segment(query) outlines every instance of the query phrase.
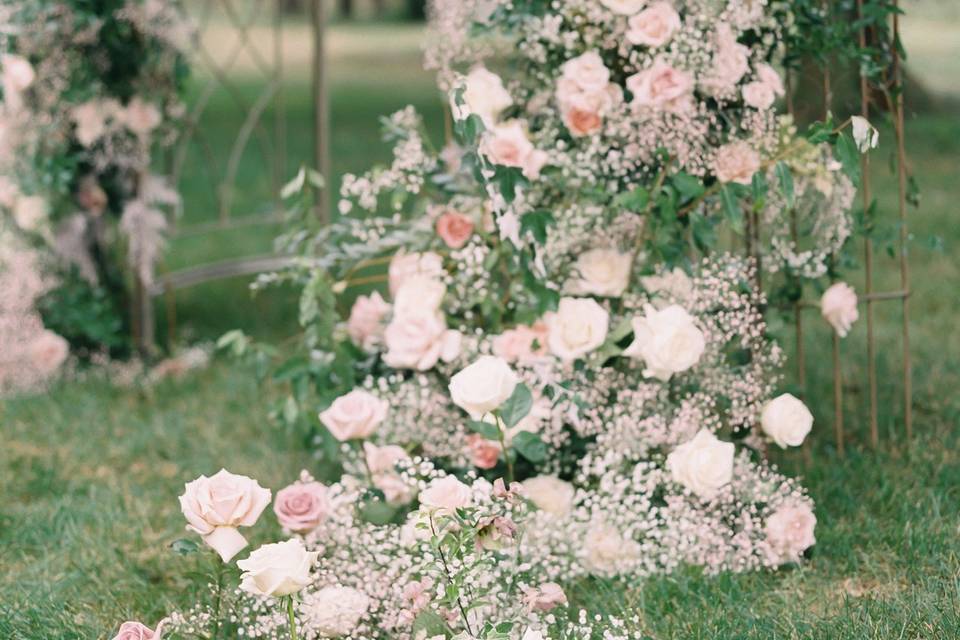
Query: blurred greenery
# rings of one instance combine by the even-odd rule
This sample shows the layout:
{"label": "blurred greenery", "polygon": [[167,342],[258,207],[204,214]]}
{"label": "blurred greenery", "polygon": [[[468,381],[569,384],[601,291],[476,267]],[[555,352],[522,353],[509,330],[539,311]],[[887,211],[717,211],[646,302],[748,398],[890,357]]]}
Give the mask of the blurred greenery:
{"label": "blurred greenery", "polygon": [[[877,453],[866,451],[865,322],[843,344],[849,452],[842,462],[833,448],[829,333],[813,311],[807,318],[811,405],[818,417],[809,466],[798,452],[774,455],[781,469],[801,477],[817,502],[818,542],[807,565],[774,573],[704,577],[693,570],[624,587],[591,581],[574,593],[577,604],[618,613],[637,631],[653,638],[821,638],[825,639],[960,638],[960,515],[957,508],[960,483],[960,397],[960,336],[949,328],[960,311],[960,264],[953,253],[960,239],[955,213],[960,190],[955,174],[960,150],[960,119],[954,111],[910,117],[910,151],[923,199],[919,212],[911,212],[911,257],[915,293],[911,301],[916,393],[916,439],[905,442],[901,418],[899,304],[886,301],[877,308],[883,448]],[[206,588],[192,573],[205,569],[203,558],[178,556],[168,547],[185,535],[177,501],[184,482],[222,467],[255,477],[274,491],[294,480],[302,467],[320,473],[299,434],[278,431],[265,416],[281,390],[257,385],[250,370],[217,359],[209,369],[145,389],[118,388],[94,377],[62,384],[42,396],[13,399],[0,405],[0,638],[13,640],[109,638],[121,620],[138,619],[153,624],[168,612],[197,602]],[[416,72],[416,49],[378,61],[375,55],[333,58],[333,172],[357,171],[389,156],[378,140],[377,117],[412,101],[441,130],[440,102],[428,75]],[[210,341],[229,328],[242,327],[260,337],[280,338],[295,331],[293,293],[278,291],[250,300],[245,279],[200,286],[179,294],[177,308],[181,338]],[[275,227],[248,227],[174,239],[166,267],[175,268],[221,258],[269,251]],[[305,82],[289,84],[288,167],[310,160],[310,112]],[[238,216],[266,210],[271,198],[263,158],[251,153],[240,165]],[[891,133],[887,128],[874,164],[880,219],[896,232],[896,182],[890,170]],[[200,160],[194,160],[183,186],[187,204],[185,225],[215,218]],[[213,101],[202,126],[217,150],[226,148],[240,122],[222,95]],[[898,288],[897,263],[878,249],[879,288]],[[269,512],[250,533],[251,544],[272,540],[281,533]],[[389,38],[390,28],[372,26],[374,38]],[[248,78],[244,91],[252,96],[255,85]]]}

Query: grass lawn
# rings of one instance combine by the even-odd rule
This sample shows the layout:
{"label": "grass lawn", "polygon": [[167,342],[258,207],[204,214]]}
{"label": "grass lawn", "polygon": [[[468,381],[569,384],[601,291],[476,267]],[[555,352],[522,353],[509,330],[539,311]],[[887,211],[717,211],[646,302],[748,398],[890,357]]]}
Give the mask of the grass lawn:
{"label": "grass lawn", "polygon": [[[911,123],[911,155],[923,193],[923,207],[913,220],[915,404],[917,437],[903,441],[896,373],[899,366],[898,305],[888,302],[878,310],[884,448],[875,454],[860,447],[866,440],[863,322],[844,344],[849,448],[847,461],[839,462],[832,445],[828,333],[810,316],[811,403],[817,415],[812,464],[806,466],[798,453],[777,460],[789,474],[800,475],[818,503],[818,544],[806,565],[774,574],[704,577],[692,571],[623,588],[589,582],[575,597],[589,608],[618,609],[652,638],[877,638],[960,638],[960,408],[960,335],[952,329],[960,310],[960,265],[950,254],[960,242],[960,226],[956,223],[960,121],[955,114],[917,116]],[[151,622],[197,599],[196,559],[176,556],[167,546],[185,534],[177,500],[184,482],[224,467],[254,477],[275,490],[294,480],[301,467],[320,472],[297,434],[278,432],[265,417],[273,393],[256,385],[252,374],[230,362],[216,361],[208,370],[146,390],[117,389],[98,379],[63,384],[44,396],[9,400],[0,407],[0,640],[105,639],[120,621],[130,618]],[[334,74],[333,151],[336,172],[359,170],[387,153],[377,143],[376,116],[413,101],[437,121],[438,104],[425,75],[393,75],[394,65],[381,66],[346,55]],[[294,329],[292,298],[281,292],[250,302],[242,282],[227,282],[184,292],[178,307],[184,334],[195,339],[210,339],[238,325],[262,335],[286,336]],[[169,260],[173,268],[221,257],[269,250],[273,229],[249,228],[241,231],[175,240]],[[877,158],[875,179],[885,220],[894,214],[896,185],[885,162],[889,144]],[[309,114],[303,86],[290,87],[291,122],[307,127]],[[303,130],[290,126],[290,165],[309,152]],[[272,517],[265,517],[252,532],[252,545],[279,536]],[[214,111],[209,119],[211,139],[229,137],[229,119]],[[881,286],[896,287],[895,262],[880,256]],[[185,186],[188,203],[200,201],[203,180]],[[945,253],[928,249],[933,235],[944,238]],[[242,167],[243,176],[256,175],[255,158]]]}

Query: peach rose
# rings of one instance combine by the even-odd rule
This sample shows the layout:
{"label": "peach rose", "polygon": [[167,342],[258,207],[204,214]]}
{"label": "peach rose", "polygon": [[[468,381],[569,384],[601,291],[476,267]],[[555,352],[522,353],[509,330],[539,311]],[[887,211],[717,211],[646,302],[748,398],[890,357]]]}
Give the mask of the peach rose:
{"label": "peach rose", "polygon": [[689,104],[694,85],[693,78],[689,73],[679,70],[662,60],[656,60],[651,67],[627,78],[626,83],[628,88],[633,95],[632,103],[635,107],[671,111],[680,111],[685,109]]}
{"label": "peach rose", "polygon": [[630,18],[628,22],[627,40],[633,44],[651,47],[659,47],[667,44],[682,25],[679,15],[669,2],[660,1],[653,4],[638,14]]}
{"label": "peach rose", "polygon": [[160,640],[159,626],[156,632],[139,622],[131,621],[123,623],[120,627],[116,636],[112,640]]}
{"label": "peach rose", "polygon": [[448,247],[452,249],[459,249],[463,247],[473,234],[474,228],[474,223],[470,217],[455,211],[449,210],[438,217],[436,224],[436,232]]}
{"label": "peach rose", "polygon": [[220,555],[224,562],[228,562],[248,543],[238,531],[238,527],[249,527],[254,525],[271,500],[271,492],[249,477],[234,474],[223,469],[211,477],[202,476],[185,485],[185,493],[179,497],[182,512],[189,523],[187,529],[201,535],[204,541]]}
{"label": "peach rose", "polygon": [[389,406],[387,402],[362,389],[355,389],[347,394],[337,398],[328,409],[320,413],[320,419],[334,437],[341,442],[368,438],[374,433],[387,414]]}
{"label": "peach rose", "polygon": [[733,182],[749,186],[755,173],[761,169],[760,155],[747,143],[739,140],[720,147],[717,151],[713,163],[713,168],[717,178],[722,182],[728,183]]}
{"label": "peach rose", "polygon": [[295,483],[277,492],[273,508],[281,526],[296,533],[305,533],[317,528],[330,514],[331,508],[327,487],[319,482],[309,481]]}
{"label": "peach rose", "polygon": [[484,439],[480,434],[470,434],[467,439],[467,445],[473,465],[481,469],[489,470],[497,466],[502,450],[501,446],[496,442]]}
{"label": "peach rose", "polygon": [[545,322],[537,322],[531,327],[520,325],[494,337],[492,346],[494,354],[508,362],[516,362],[527,363],[543,357],[547,354],[547,342],[548,330]]}
{"label": "peach rose", "polygon": [[29,344],[28,349],[29,360],[31,365],[40,375],[47,377],[59,370],[69,355],[69,344],[64,338],[53,332],[45,330]]}
{"label": "peach rose", "polygon": [[366,296],[359,296],[354,303],[347,324],[347,332],[353,343],[365,350],[369,351],[382,341],[385,325],[385,319],[391,310],[391,306],[382,297],[378,291]]}
{"label": "peach rose", "polygon": [[773,560],[781,563],[796,562],[805,551],[816,543],[815,530],[817,519],[809,506],[804,504],[782,506],[769,517],[765,529],[767,540],[771,548],[771,555]]}

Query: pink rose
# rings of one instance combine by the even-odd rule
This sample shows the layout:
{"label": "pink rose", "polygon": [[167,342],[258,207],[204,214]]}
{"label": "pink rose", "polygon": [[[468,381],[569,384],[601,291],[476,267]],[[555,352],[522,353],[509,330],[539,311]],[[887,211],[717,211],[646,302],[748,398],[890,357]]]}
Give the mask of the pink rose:
{"label": "pink rose", "polygon": [[388,411],[388,403],[361,389],[355,389],[347,394],[337,398],[328,409],[320,413],[320,420],[337,440],[344,442],[349,440],[364,439],[370,437],[385,418]]}
{"label": "pink rose", "polygon": [[692,76],[686,72],[676,69],[662,60],[656,60],[650,68],[627,78],[627,87],[633,95],[632,104],[637,107],[671,111],[681,111],[688,107],[694,84]]}
{"label": "pink rose", "polygon": [[574,85],[579,92],[586,93],[597,93],[605,90],[610,82],[610,71],[605,65],[599,54],[595,51],[589,51],[564,63],[562,67],[563,78]]}
{"label": "pink rose", "polygon": [[354,303],[347,324],[347,331],[353,343],[365,350],[370,351],[381,342],[385,326],[384,320],[391,310],[391,306],[382,297],[378,291],[366,296],[359,296]]}
{"label": "pink rose", "polygon": [[536,150],[528,138],[523,126],[519,121],[514,120],[497,126],[485,132],[480,145],[480,152],[490,163],[511,167],[520,168],[528,179],[538,179],[542,167],[548,162],[545,152]]}
{"label": "pink rose", "polygon": [[69,355],[69,345],[65,339],[53,332],[45,330],[28,345],[28,352],[31,365],[43,377],[49,376],[59,370]]}
{"label": "pink rose", "polygon": [[318,527],[328,516],[331,510],[331,505],[328,495],[327,487],[319,482],[311,481],[295,483],[277,492],[273,508],[279,522],[284,528],[297,533],[306,533]]}
{"label": "pink rose", "polygon": [[785,88],[782,79],[776,70],[768,64],[759,64],[756,68],[756,73],[759,81],[771,88],[775,95],[780,96],[785,95]]}
{"label": "pink rose", "polygon": [[406,280],[414,276],[422,276],[440,279],[444,273],[442,258],[438,254],[430,252],[420,253],[406,253],[402,251],[394,255],[390,262],[388,275],[389,279],[389,288],[391,296],[395,296]]}
{"label": "pink rose", "polygon": [[436,229],[437,233],[447,246],[452,249],[458,249],[464,246],[472,235],[474,230],[474,223],[470,217],[455,211],[449,210],[438,217],[436,224]]}
{"label": "pink rose", "polygon": [[144,137],[148,135],[159,126],[162,120],[162,116],[157,107],[152,104],[145,102],[141,97],[134,97],[128,104],[124,110],[120,115],[120,119],[129,130],[139,136]]}
{"label": "pink rose", "polygon": [[245,538],[236,530],[240,526],[252,527],[271,500],[271,492],[249,477],[233,474],[223,469],[210,478],[203,476],[185,485],[185,492],[179,499],[182,511],[188,522],[187,529],[201,535],[204,541],[220,555],[224,562],[228,562],[247,545]]}
{"label": "pink rose", "polygon": [[848,283],[838,282],[827,289],[821,300],[821,314],[831,325],[841,338],[846,337],[855,322],[859,319],[858,300],[856,292]]}
{"label": "pink rose", "polygon": [[120,627],[117,634],[112,640],[160,640],[159,626],[157,633],[139,622],[129,621],[123,623]]}
{"label": "pink rose", "polygon": [[432,590],[434,586],[434,580],[428,576],[421,580],[408,583],[404,588],[402,597],[410,603],[410,609],[416,613],[427,607],[432,599]]}
{"label": "pink rose", "polygon": [[815,530],[817,519],[809,506],[804,504],[782,506],[768,518],[765,530],[767,541],[770,546],[772,559],[781,563],[798,561],[803,552],[816,543]]}
{"label": "pink rose", "polygon": [[412,369],[423,371],[431,369],[441,359],[446,362],[452,361],[459,354],[462,337],[459,332],[447,329],[443,316],[435,310],[427,308],[422,310],[411,309],[404,313],[396,315],[386,329],[383,337],[388,351],[384,354],[384,362],[391,367],[398,369]]}
{"label": "pink rose", "polygon": [[545,322],[537,322],[531,327],[521,325],[504,332],[493,339],[493,353],[508,362],[530,362],[547,355],[547,345],[548,329]]}
{"label": "pink rose", "polygon": [[434,479],[425,490],[420,493],[419,501],[422,506],[441,515],[450,515],[458,509],[471,505],[473,500],[472,489],[453,476],[445,476],[442,478]]}
{"label": "pink rose", "polygon": [[373,475],[394,472],[396,464],[403,460],[408,460],[409,456],[403,448],[395,445],[377,446],[368,442],[364,442],[364,450],[367,468]]}
{"label": "pink rose", "polygon": [[651,47],[659,47],[667,44],[682,25],[680,17],[668,1],[655,3],[640,13],[630,18],[628,22],[627,40],[633,44]]}
{"label": "pink rose", "polygon": [[717,151],[713,163],[714,173],[719,180],[726,183],[733,182],[749,186],[755,173],[761,169],[760,155],[747,143],[739,140],[720,147]]}
{"label": "pink rose", "polygon": [[502,451],[501,447],[498,443],[488,440],[477,434],[470,434],[467,439],[467,443],[473,465],[481,469],[487,470],[496,467]]}
{"label": "pink rose", "polygon": [[546,582],[535,588],[527,587],[523,587],[523,602],[529,612],[548,612],[559,606],[567,604],[567,598],[562,588],[558,584],[551,582]]}
{"label": "pink rose", "polygon": [[749,70],[749,48],[739,43],[731,28],[728,24],[722,23],[716,29],[716,49],[713,59],[713,72],[703,83],[704,88],[715,94],[720,94],[730,91],[743,77]]}

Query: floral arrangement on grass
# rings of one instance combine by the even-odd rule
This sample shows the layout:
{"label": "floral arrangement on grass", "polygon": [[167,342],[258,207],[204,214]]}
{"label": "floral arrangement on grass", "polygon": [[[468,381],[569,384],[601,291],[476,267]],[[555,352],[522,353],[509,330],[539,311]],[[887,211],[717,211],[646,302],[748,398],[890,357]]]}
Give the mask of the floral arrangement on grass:
{"label": "floral arrangement on grass", "polygon": [[182,109],[179,98],[186,72],[182,52],[192,33],[176,2],[165,0],[113,0],[98,3],[21,0],[0,7],[0,74],[3,80],[0,113],[0,226],[34,247],[48,287],[35,306],[46,326],[68,340],[77,356],[88,357],[101,354],[123,355],[131,350],[129,310],[133,302],[134,281],[148,285],[162,252],[169,215],[179,207],[179,196],[159,177],[150,173],[153,148],[170,141]]}

